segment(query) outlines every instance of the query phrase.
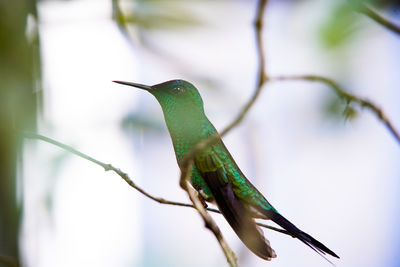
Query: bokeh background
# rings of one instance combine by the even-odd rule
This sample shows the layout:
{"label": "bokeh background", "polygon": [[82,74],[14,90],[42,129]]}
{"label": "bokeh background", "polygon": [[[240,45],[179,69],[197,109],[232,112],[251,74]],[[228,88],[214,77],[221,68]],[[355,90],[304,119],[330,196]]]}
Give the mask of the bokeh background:
{"label": "bokeh background", "polygon": [[[171,1],[51,0],[43,1],[0,1],[1,136],[0,233],[0,266],[9,266],[5,256],[19,258],[23,267],[104,266],[226,266],[226,261],[213,235],[207,230],[198,214],[192,209],[157,204],[129,187],[120,177],[54,146],[40,141],[21,139],[20,131],[34,131],[67,144],[97,159],[121,168],[140,186],[153,195],[187,203],[187,196],[178,185],[179,173],[170,139],[158,104],[149,93],[113,83],[112,80],[127,80],[150,85],[176,78],[186,79],[196,85],[204,99],[206,113],[217,129],[223,129],[235,116],[251,95],[256,85],[257,57],[253,24],[257,1]],[[343,113],[345,106],[326,85],[304,81],[267,83],[260,97],[243,122],[223,139],[242,170],[278,210],[301,229],[311,234],[342,257],[332,261],[338,266],[400,266],[400,146],[373,113],[356,107],[350,118]],[[352,9],[346,1],[329,1],[319,0],[287,1],[269,0],[265,15],[264,42],[269,76],[315,74],[331,77],[349,91],[371,100],[383,109],[395,126],[400,127],[400,37]],[[332,266],[298,240],[268,230],[264,231],[279,257],[266,263],[247,250],[221,216],[213,215],[238,257],[240,266]],[[389,1],[378,1],[370,4],[386,17],[400,24],[399,7]]]}

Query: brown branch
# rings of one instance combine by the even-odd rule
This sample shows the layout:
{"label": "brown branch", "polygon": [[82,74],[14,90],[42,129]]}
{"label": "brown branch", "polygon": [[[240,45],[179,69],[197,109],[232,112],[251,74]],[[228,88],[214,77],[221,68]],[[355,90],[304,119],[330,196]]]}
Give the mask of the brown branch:
{"label": "brown branch", "polygon": [[195,145],[185,156],[180,163],[181,173],[180,185],[188,194],[193,204],[196,208],[203,219],[207,228],[213,232],[221,247],[230,266],[237,266],[236,256],[227,244],[215,222],[203,206],[194,189],[192,188],[188,179],[190,175],[194,157],[198,153],[219,140],[221,136],[223,136],[239,124],[240,124],[243,119],[258,98],[264,85],[267,80],[267,77],[265,69],[265,63],[262,37],[263,21],[263,17],[267,1],[268,0],[260,0],[257,7],[256,17],[254,22],[257,46],[258,62],[257,85],[254,93],[250,99],[242,109],[238,116],[219,134],[213,135]]}
{"label": "brown branch", "polygon": [[[92,162],[102,167],[107,171],[112,170],[122,178],[132,187],[151,199],[160,203],[179,206],[191,207],[196,209],[204,220],[205,226],[213,232],[221,247],[230,266],[234,267],[238,266],[235,255],[224,238],[219,228],[207,211],[218,212],[217,210],[205,208],[199,198],[197,193],[190,183],[189,179],[193,164],[193,158],[197,153],[211,144],[217,141],[220,137],[219,135],[215,135],[196,145],[183,160],[180,165],[181,169],[180,185],[187,193],[193,205],[166,200],[162,198],[155,197],[146,192],[134,183],[127,174],[116,168],[110,164],[106,164],[84,154],[68,146],[46,137],[35,134],[26,134],[25,136],[29,138],[36,138],[51,143]],[[263,22],[263,17],[267,0],[260,0],[257,9],[257,13],[255,21],[255,26],[258,60],[257,86],[253,95],[243,108],[234,121],[230,124],[221,132],[221,136],[224,135],[240,123],[253,105],[260,94],[263,86],[268,79],[265,70],[265,63],[262,36]],[[288,234],[285,230],[258,223],[258,225],[286,234]]]}
{"label": "brown branch", "polygon": [[303,75],[299,76],[278,76],[269,79],[272,81],[279,81],[296,80],[315,81],[324,83],[331,87],[340,99],[345,100],[349,104],[352,102],[359,104],[362,108],[366,108],[373,112],[378,118],[386,127],[391,134],[392,134],[396,141],[400,144],[400,135],[391,122],[384,113],[382,109],[369,100],[366,99],[347,92],[334,81],[331,79],[325,77],[314,75]]}
{"label": "brown branch", "polygon": [[182,164],[186,165],[189,160],[193,159],[195,155],[209,146],[217,142],[220,138],[226,134],[239,124],[240,124],[250,109],[256,101],[261,93],[262,89],[265,84],[269,79],[266,73],[265,61],[264,54],[264,46],[262,38],[263,22],[263,17],[268,0],[260,0],[257,9],[255,20],[254,22],[256,39],[257,49],[258,66],[258,70],[256,78],[257,82],[256,88],[252,96],[242,109],[235,119],[218,134],[218,133],[207,138],[196,144],[185,156],[182,160]]}
{"label": "brown branch", "polygon": [[[25,136],[29,138],[36,138],[51,143],[92,162],[103,167],[106,171],[111,170],[118,174],[122,178],[131,186],[147,197],[160,203],[195,208],[199,213],[205,222],[205,226],[213,232],[221,247],[230,266],[234,267],[238,266],[235,254],[231,249],[223,237],[222,233],[213,219],[207,212],[207,210],[218,212],[215,210],[205,209],[196,192],[192,187],[189,180],[195,154],[205,148],[219,139],[219,135],[215,135],[198,144],[189,152],[180,165],[181,171],[180,185],[187,193],[193,205],[170,201],[160,198],[152,196],[139,187],[129,178],[127,174],[109,164],[106,164],[88,156],[68,146],[46,137],[34,134],[26,134]],[[257,9],[257,13],[255,21],[255,28],[257,48],[259,63],[257,77],[257,87],[252,97],[242,109],[237,118],[221,132],[221,136],[225,135],[229,131],[240,123],[257,99],[265,82],[267,81],[265,71],[265,64],[262,38],[263,18],[265,7],[268,0],[260,0]],[[286,231],[273,227],[270,229],[288,234]],[[259,224],[261,226],[269,228],[267,225]]]}
{"label": "brown branch", "polygon": [[[174,201],[170,201],[163,198],[153,196],[134,183],[130,177],[126,173],[110,164],[107,164],[87,155],[77,150],[72,147],[59,142],[55,140],[38,134],[25,132],[24,137],[32,139],[38,139],[54,145],[63,149],[69,152],[94,163],[104,168],[105,171],[112,171],[119,175],[127,184],[138,191],[142,194],[151,199],[161,204],[165,204],[177,206],[189,207],[193,208],[193,205]],[[208,209],[213,212],[219,213],[219,211],[215,209]]]}
{"label": "brown branch", "polygon": [[180,185],[187,193],[195,208],[198,212],[202,218],[205,224],[205,227],[209,229],[213,233],[221,247],[230,266],[233,267],[238,267],[237,260],[236,256],[224,238],[219,228],[215,222],[212,218],[207,212],[207,211],[200,200],[197,192],[191,185],[190,181],[189,181],[193,165],[193,160],[189,160],[191,161],[187,161],[187,165],[182,166],[181,170]]}
{"label": "brown branch", "polygon": [[233,121],[222,131],[220,135],[223,136],[240,123],[254,104],[258,98],[261,92],[263,87],[268,80],[268,77],[266,73],[264,49],[264,44],[262,39],[263,21],[263,17],[268,0],[260,0],[257,8],[256,17],[254,23],[255,29],[256,41],[258,64],[258,71],[256,79],[257,83],[256,88],[252,96],[242,109],[241,111],[234,121]]}
{"label": "brown branch", "polygon": [[[28,132],[24,132],[24,136],[25,138],[41,140],[56,146],[91,162],[104,168],[105,171],[113,171],[118,175],[130,186],[145,196],[161,204],[193,208],[195,207],[191,204],[167,200],[166,199],[154,196],[147,192],[132,181],[132,179],[124,172],[110,164],[107,164],[95,159],[92,157],[77,150],[70,146],[66,145],[48,137],[43,136],[38,134]],[[291,235],[284,230],[271,226],[259,223],[259,225],[265,228],[275,231],[283,233],[289,235]],[[219,210],[211,208],[207,208],[207,211],[215,213],[220,214]]]}
{"label": "brown branch", "polygon": [[[179,206],[195,208],[199,213],[205,222],[205,226],[213,232],[225,254],[227,260],[231,267],[238,267],[236,257],[223,237],[221,232],[216,224],[209,214],[206,211],[198,197],[196,192],[190,185],[188,178],[190,175],[193,162],[189,161],[187,166],[182,169],[180,183],[182,188],[188,193],[189,197],[193,204],[194,205],[173,201],[169,201],[162,198],[152,196],[134,183],[126,173],[115,167],[110,164],[107,164],[93,158],[69,146],[47,137],[40,135],[26,132],[23,137],[34,139],[38,139],[59,147],[69,152],[94,163],[104,168],[105,171],[113,171],[117,174],[129,185],[147,197],[161,204],[165,204]],[[221,213],[217,210],[208,208],[207,210],[217,213]]]}
{"label": "brown branch", "polygon": [[400,34],[400,26],[382,16],[372,9],[365,4],[360,2],[361,3],[350,4],[353,8],[355,10],[358,12],[367,16],[379,24],[391,31],[397,34]]}

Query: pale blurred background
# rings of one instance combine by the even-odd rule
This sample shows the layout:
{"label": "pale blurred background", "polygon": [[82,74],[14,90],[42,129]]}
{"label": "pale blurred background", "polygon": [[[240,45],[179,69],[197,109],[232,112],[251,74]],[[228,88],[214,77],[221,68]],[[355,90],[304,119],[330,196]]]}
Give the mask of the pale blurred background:
{"label": "pale blurred background", "polygon": [[[49,0],[27,5],[26,34],[29,38],[35,60],[26,66],[34,70],[36,98],[32,106],[17,101],[17,110],[28,110],[32,126],[23,128],[54,138],[106,163],[110,163],[128,173],[137,184],[153,195],[176,201],[188,202],[187,196],[178,185],[179,173],[170,139],[157,101],[149,93],[110,82],[114,80],[126,80],[150,85],[176,78],[188,80],[197,86],[204,100],[206,113],[219,131],[232,120],[252,94],[256,84],[257,58],[253,24],[257,1],[173,1]],[[338,266],[400,266],[400,145],[370,110],[360,110],[352,120],[343,116],[344,105],[325,84],[302,82],[270,82],[244,121],[223,139],[244,173],[285,217],[335,251],[342,259],[332,261]],[[223,253],[195,210],[158,204],[131,188],[117,175],[43,141],[26,140],[18,162],[18,199],[23,208],[15,217],[22,223],[19,241],[21,265],[32,267],[86,267],[227,266]],[[323,1],[319,0],[287,1],[270,0],[266,8],[264,38],[268,75],[289,75],[318,74],[333,78],[351,92],[371,100],[383,109],[396,127],[400,129],[400,37],[364,16],[349,9],[346,1]],[[266,263],[247,250],[221,216],[213,215],[238,257],[240,266],[333,266],[302,243],[285,235],[265,229],[265,233],[279,257]],[[400,24],[399,7],[388,2],[375,6],[382,14]],[[11,222],[3,217],[0,223]]]}

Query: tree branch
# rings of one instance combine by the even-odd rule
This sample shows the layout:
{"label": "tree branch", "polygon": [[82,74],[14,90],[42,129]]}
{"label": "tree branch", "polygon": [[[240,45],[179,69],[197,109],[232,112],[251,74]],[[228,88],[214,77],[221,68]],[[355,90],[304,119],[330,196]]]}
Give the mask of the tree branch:
{"label": "tree branch", "polygon": [[180,184],[183,189],[186,190],[192,202],[202,217],[207,228],[211,230],[214,234],[224,252],[226,258],[230,266],[237,266],[236,257],[224,239],[218,227],[201,203],[193,189],[190,185],[189,178],[195,155],[206,148],[219,140],[221,136],[223,136],[239,124],[240,124],[243,119],[258,98],[265,83],[268,79],[266,74],[262,35],[263,23],[263,17],[267,1],[268,0],[260,0],[257,6],[256,18],[254,23],[256,39],[258,60],[257,86],[253,95],[243,108],[237,117],[219,134],[213,135],[197,144],[185,155],[180,164],[181,174]]}
{"label": "tree branch", "polygon": [[400,144],[400,135],[391,122],[387,117],[381,108],[380,108],[372,102],[368,100],[347,92],[334,81],[328,78],[316,75],[303,75],[299,76],[278,76],[269,79],[272,81],[281,81],[296,80],[315,81],[324,83],[331,87],[340,99],[344,100],[348,103],[353,102],[359,104],[362,108],[366,108],[373,112],[378,118],[386,127],[391,134],[392,134],[396,141]]}
{"label": "tree branch", "polygon": [[[163,198],[154,196],[147,192],[132,181],[132,179],[124,172],[111,164],[107,164],[77,150],[72,147],[45,136],[33,133],[27,132],[23,134],[25,138],[41,140],[47,143],[54,145],[67,151],[91,162],[97,165],[102,167],[106,171],[112,171],[118,175],[130,186],[145,196],[161,204],[171,205],[176,206],[193,208],[195,207],[191,204],[174,201],[167,200]],[[258,223],[259,226],[288,235],[291,235],[287,232],[279,228],[267,225],[260,223]],[[211,208],[207,208],[207,211],[215,213],[220,214],[219,210]]]}
{"label": "tree branch", "polygon": [[198,212],[202,218],[205,224],[205,227],[209,229],[213,233],[221,247],[230,266],[233,267],[238,267],[237,260],[236,256],[224,238],[219,228],[215,222],[212,218],[207,212],[205,208],[199,198],[197,192],[191,185],[189,180],[190,178],[193,165],[193,160],[189,160],[191,161],[187,161],[187,165],[181,167],[181,171],[180,184],[182,188],[186,191],[195,208]]}
{"label": "tree branch", "polygon": [[[194,205],[173,201],[169,201],[162,198],[152,196],[134,183],[126,173],[115,167],[110,164],[107,164],[93,158],[69,146],[44,136],[32,133],[24,133],[24,137],[34,139],[39,139],[57,146],[65,150],[100,166],[104,168],[105,171],[113,171],[121,177],[126,183],[147,197],[162,204],[167,204],[171,205],[195,208],[199,213],[205,222],[205,226],[213,232],[225,254],[227,260],[231,267],[238,267],[235,255],[223,237],[221,232],[216,224],[203,206],[201,202],[198,198],[196,192],[190,185],[188,178],[190,175],[192,167],[192,161],[189,161],[187,166],[182,169],[180,183],[182,188],[188,193],[189,197],[193,204]],[[214,209],[209,209],[210,211],[218,213],[220,212]]]}
{"label": "tree branch", "polygon": [[382,16],[362,2],[358,1],[360,3],[350,3],[350,4],[353,8],[355,10],[358,12],[367,16],[379,24],[391,31],[397,34],[400,34],[400,26],[399,26]]}
{"label": "tree branch", "polygon": [[[205,222],[205,226],[213,232],[221,247],[230,266],[234,267],[238,266],[235,255],[224,238],[220,230],[213,219],[206,211],[218,212],[217,210],[205,209],[198,197],[197,193],[190,184],[189,179],[193,163],[194,156],[200,151],[220,139],[219,135],[215,135],[196,145],[182,161],[181,170],[180,185],[188,194],[193,205],[170,201],[160,198],[152,196],[139,187],[130,179],[128,175],[110,164],[106,164],[84,154],[68,146],[46,137],[30,133],[26,133],[25,137],[39,139],[53,144],[62,148],[74,154],[92,162],[104,168],[106,171],[111,170],[118,174],[122,178],[132,187],[151,199],[160,203],[174,205],[178,206],[193,207],[197,210]],[[242,109],[237,118],[221,132],[221,137],[240,123],[257,99],[261,91],[263,86],[267,80],[265,70],[265,63],[262,37],[263,17],[267,0],[260,0],[257,8],[257,12],[255,22],[255,30],[257,47],[258,59],[257,87],[252,97]],[[288,234],[285,230],[272,227],[270,229],[283,233]],[[262,224],[258,225],[269,228],[269,226]]]}
{"label": "tree branch", "polygon": [[256,78],[257,84],[254,92],[252,96],[242,109],[238,116],[222,131],[220,135],[223,136],[239,124],[240,124],[243,119],[254,104],[258,98],[261,92],[263,87],[268,80],[268,77],[266,73],[265,59],[264,44],[262,37],[263,25],[263,18],[265,10],[268,0],[260,0],[258,5],[255,19],[254,24],[255,28],[256,46],[257,50],[258,66],[258,72]]}
{"label": "tree branch", "polygon": [[[176,206],[189,207],[193,208],[193,205],[174,201],[170,201],[163,198],[153,196],[137,185],[131,179],[126,173],[110,164],[107,164],[85,154],[77,150],[72,147],[59,142],[53,139],[38,134],[26,132],[24,134],[24,138],[38,139],[54,145],[63,149],[82,158],[92,162],[104,168],[105,171],[112,171],[119,175],[127,184],[138,191],[142,194],[151,199],[161,204],[165,204],[172,205]],[[219,213],[219,211],[215,209],[208,209],[212,212]]]}
{"label": "tree branch", "polygon": [[262,38],[263,22],[263,17],[268,0],[260,0],[258,4],[257,9],[256,16],[254,21],[256,41],[258,64],[258,70],[256,78],[257,83],[256,88],[252,96],[242,109],[235,119],[218,134],[218,133],[207,138],[196,144],[185,156],[182,160],[182,164],[186,165],[189,160],[193,159],[195,155],[209,146],[213,144],[239,124],[240,124],[250,109],[256,101],[261,93],[262,89],[265,84],[269,79],[266,73],[265,61],[264,54],[264,46]]}

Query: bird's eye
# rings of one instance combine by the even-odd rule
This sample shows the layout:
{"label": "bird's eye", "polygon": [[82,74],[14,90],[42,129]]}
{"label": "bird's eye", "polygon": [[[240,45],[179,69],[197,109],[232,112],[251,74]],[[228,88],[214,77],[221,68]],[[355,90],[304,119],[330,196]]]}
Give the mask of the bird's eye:
{"label": "bird's eye", "polygon": [[173,87],[171,91],[172,91],[172,93],[177,95],[182,93],[186,90],[184,88],[180,86],[175,86],[177,87]]}

